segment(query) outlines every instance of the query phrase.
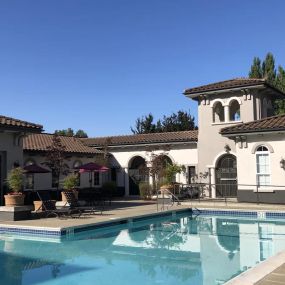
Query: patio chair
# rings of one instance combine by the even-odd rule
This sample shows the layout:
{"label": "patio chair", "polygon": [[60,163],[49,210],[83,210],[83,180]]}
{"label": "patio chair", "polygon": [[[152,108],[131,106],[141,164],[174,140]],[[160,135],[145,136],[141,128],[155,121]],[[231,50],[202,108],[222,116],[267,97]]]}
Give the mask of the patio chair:
{"label": "patio chair", "polygon": [[74,214],[77,214],[77,217],[80,217],[81,213],[80,211],[76,211],[70,208],[71,207],[66,207],[59,209],[57,209],[55,203],[57,201],[51,200],[50,193],[47,191],[37,191],[37,194],[39,198],[42,203],[42,207],[41,205],[43,211],[46,215],[47,218],[51,216],[56,216],[54,217],[60,218],[65,217],[63,218],[71,217],[75,217]]}
{"label": "patio chair", "polygon": [[79,203],[78,199],[77,199],[72,191],[63,191],[64,194],[66,198],[68,205],[69,203],[70,208],[74,210],[78,210],[84,212],[88,212],[91,214],[95,214],[95,212],[101,212],[102,215],[102,210],[97,210],[94,205],[90,206],[81,206]]}

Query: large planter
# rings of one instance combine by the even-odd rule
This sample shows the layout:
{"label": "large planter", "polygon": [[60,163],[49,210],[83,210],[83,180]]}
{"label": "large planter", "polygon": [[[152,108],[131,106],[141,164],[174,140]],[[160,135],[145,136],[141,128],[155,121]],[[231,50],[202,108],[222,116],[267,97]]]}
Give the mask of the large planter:
{"label": "large planter", "polygon": [[23,194],[7,194],[9,195],[4,195],[5,201],[5,206],[22,206],[24,205],[24,201],[25,195]]}
{"label": "large planter", "polygon": [[[34,207],[34,211],[37,212],[41,212],[45,211],[44,207],[43,206],[43,202],[41,201],[35,201],[37,200],[33,201]],[[49,200],[55,205],[56,205],[56,200]]]}
{"label": "large planter", "polygon": [[[78,196],[79,192],[76,190],[68,190],[73,192],[76,199],[78,200]],[[67,202],[66,196],[64,195],[64,191],[61,192],[62,201]]]}

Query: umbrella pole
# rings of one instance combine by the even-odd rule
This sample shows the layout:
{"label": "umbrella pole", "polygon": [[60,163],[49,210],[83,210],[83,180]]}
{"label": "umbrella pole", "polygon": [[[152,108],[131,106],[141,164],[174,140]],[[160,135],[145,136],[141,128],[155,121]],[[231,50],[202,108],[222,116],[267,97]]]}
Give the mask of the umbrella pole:
{"label": "umbrella pole", "polygon": [[90,188],[92,188],[92,172],[89,172],[89,180]]}

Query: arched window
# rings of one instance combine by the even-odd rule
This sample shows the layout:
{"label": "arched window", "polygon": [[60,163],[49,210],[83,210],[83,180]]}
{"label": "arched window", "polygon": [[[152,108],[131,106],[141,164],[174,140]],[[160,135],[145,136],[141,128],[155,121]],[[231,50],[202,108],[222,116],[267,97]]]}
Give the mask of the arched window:
{"label": "arched window", "polygon": [[265,97],[262,102],[262,118],[266,118],[268,115],[268,110],[267,101]]}
{"label": "arched window", "polygon": [[270,185],[270,168],[269,151],[267,147],[262,145],[263,146],[259,146],[256,150],[256,167],[257,185],[260,186],[266,186]]}
{"label": "arched window", "polygon": [[30,159],[26,160],[26,161],[24,165],[25,166],[27,166],[35,164],[35,161],[31,159]]}
{"label": "arched window", "polygon": [[82,164],[83,163],[79,160],[75,160],[77,161],[74,161],[73,168],[75,169],[81,166]]}
{"label": "arched window", "polygon": [[225,120],[224,107],[221,102],[217,101],[219,102],[216,102],[213,106],[213,122],[215,123],[224,122]]}
{"label": "arched window", "polygon": [[73,169],[77,169],[74,171],[74,174],[78,175],[77,176],[77,182],[76,186],[79,187],[80,187],[81,175],[78,168],[82,165],[82,162],[79,160],[75,160],[77,161],[74,161],[73,165]]}
{"label": "arched window", "polygon": [[230,102],[229,109],[229,115],[230,121],[240,121],[240,105],[238,101],[237,100],[233,100]]}
{"label": "arched window", "polygon": [[[32,173],[26,173],[25,176],[25,189],[34,189],[34,174]],[[25,162],[24,166],[27,166],[35,164],[35,161],[33,159],[29,159]]]}

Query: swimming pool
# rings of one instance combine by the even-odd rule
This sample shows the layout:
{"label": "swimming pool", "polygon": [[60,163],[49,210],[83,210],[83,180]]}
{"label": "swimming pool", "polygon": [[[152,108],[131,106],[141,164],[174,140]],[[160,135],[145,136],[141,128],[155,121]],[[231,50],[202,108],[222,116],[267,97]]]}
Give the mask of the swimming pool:
{"label": "swimming pool", "polygon": [[64,284],[90,284],[109,285],[121,284],[126,285],[133,284],[137,285],[148,284],[183,285],[187,284],[204,285],[223,284],[230,279],[280,251],[285,249],[285,220],[260,219],[245,217],[198,215],[178,214],[174,217],[154,218],[100,229],[87,231],[59,239],[47,239],[42,241],[38,238],[29,239],[14,235],[0,235],[0,263],[1,269],[0,284],[16,285],[37,284],[55,285]]}

